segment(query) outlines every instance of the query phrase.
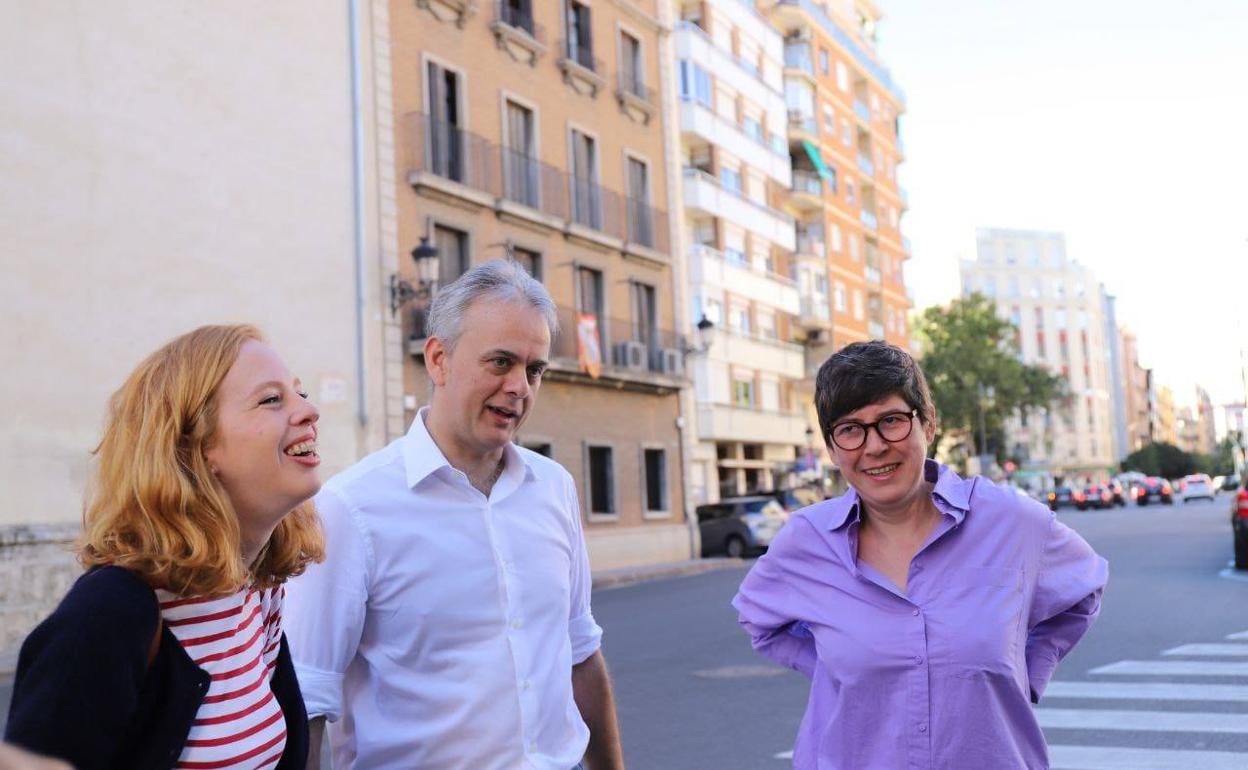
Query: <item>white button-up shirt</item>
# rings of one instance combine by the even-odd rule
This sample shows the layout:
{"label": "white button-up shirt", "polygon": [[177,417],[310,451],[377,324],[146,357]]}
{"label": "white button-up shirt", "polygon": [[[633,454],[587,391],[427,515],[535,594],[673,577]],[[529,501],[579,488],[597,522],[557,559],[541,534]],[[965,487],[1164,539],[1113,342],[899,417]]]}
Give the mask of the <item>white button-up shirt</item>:
{"label": "white button-up shirt", "polygon": [[286,629],[309,715],[328,717],[336,770],[569,770],[582,759],[590,735],[573,700],[570,668],[598,650],[602,633],[589,608],[591,583],[574,481],[561,465],[528,450],[507,445],[505,466],[488,499],[448,462],[427,432],[422,409],[407,435],[332,478],[315,499],[326,533],[327,559],[288,584]]}

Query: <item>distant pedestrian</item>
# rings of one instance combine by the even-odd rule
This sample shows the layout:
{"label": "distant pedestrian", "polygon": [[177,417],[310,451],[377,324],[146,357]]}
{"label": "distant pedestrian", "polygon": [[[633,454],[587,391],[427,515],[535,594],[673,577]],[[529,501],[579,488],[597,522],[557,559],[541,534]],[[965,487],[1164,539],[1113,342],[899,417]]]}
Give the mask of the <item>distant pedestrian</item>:
{"label": "distant pedestrian", "polygon": [[963,479],[926,456],[937,420],[924,374],[908,352],[877,340],[848,345],[825,361],[817,375],[815,401],[824,441],[851,487],[845,495],[804,509],[792,518],[747,576],[733,602],[756,651],[813,679],[794,751],[793,766],[802,770],[1048,768],[1047,747],[1033,711],[1057,664],[1084,635],[1096,617],[1108,571],[1106,562],[1041,504],[979,478]]}
{"label": "distant pedestrian", "polygon": [[191,768],[303,770],[308,752],[306,715],[282,627],[283,582],[323,554],[322,535],[308,500],[318,491],[317,411],[279,357],[252,326],[205,326],[175,339],[145,359],[112,398],[84,520],[78,558],[87,569],[53,613],[31,633],[21,648],[5,739],[19,746],[70,762],[78,770],[144,770]]}
{"label": "distant pedestrian", "polygon": [[313,721],[313,768],[326,719],[336,770],[570,770],[586,759],[590,770],[623,770],[611,685],[590,603],[591,582],[575,482],[562,465],[514,444],[516,433],[534,408],[557,326],[555,307],[546,289],[513,261],[496,260],[481,264],[438,291],[430,310],[424,360],[434,387],[429,405],[418,412],[406,435],[331,479],[315,500],[327,533],[327,560],[291,583],[288,621],[299,675]]}

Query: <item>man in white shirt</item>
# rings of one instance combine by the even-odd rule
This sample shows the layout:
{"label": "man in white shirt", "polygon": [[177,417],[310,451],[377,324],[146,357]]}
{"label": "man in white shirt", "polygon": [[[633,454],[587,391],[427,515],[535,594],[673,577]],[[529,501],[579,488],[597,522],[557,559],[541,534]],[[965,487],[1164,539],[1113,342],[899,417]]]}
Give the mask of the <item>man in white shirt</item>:
{"label": "man in white shirt", "polygon": [[590,603],[591,583],[575,485],[567,471],[553,461],[511,443],[533,407],[557,327],[555,307],[544,287],[513,262],[499,260],[481,264],[438,292],[430,309],[425,361],[434,388],[429,406],[421,410],[406,435],[329,480],[316,499],[327,537],[327,559],[288,585],[285,625],[312,726],[311,768],[318,768],[322,727],[327,719],[336,770],[622,770],[623,762],[610,684]]}

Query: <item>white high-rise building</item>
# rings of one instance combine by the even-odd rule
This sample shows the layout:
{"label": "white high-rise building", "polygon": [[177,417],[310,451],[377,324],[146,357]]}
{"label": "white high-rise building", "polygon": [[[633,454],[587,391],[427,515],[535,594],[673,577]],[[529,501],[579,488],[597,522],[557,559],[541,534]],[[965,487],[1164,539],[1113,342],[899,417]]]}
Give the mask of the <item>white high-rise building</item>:
{"label": "white high-rise building", "polygon": [[795,391],[805,373],[803,348],[794,341],[802,299],[791,260],[796,238],[794,218],[781,210],[792,179],[783,88],[784,44],[780,34],[753,6],[736,0],[682,3],[674,37],[679,79],[679,118],[683,197],[683,236],[687,253],[692,313],[715,323],[711,349],[693,363],[698,437],[688,470],[692,497],[699,502],[782,486],[805,442],[808,425]]}
{"label": "white high-rise building", "polygon": [[1106,292],[1091,270],[1066,256],[1064,236],[1058,233],[981,228],[977,233],[977,259],[961,264],[963,296],[978,292],[994,300],[1001,316],[1015,324],[1022,362],[1044,366],[1068,378],[1070,399],[1045,414],[1011,422],[1007,427],[1007,454],[1020,458],[1024,469],[1049,473],[1056,481],[1077,484],[1086,479],[1103,478],[1115,468],[1113,381],[1110,375],[1112,348],[1106,337]]}

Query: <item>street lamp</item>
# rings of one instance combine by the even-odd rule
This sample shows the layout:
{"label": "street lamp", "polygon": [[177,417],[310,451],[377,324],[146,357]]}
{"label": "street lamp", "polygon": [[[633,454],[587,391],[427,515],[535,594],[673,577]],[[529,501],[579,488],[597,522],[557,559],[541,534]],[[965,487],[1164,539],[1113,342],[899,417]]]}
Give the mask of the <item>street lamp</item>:
{"label": "street lamp", "polygon": [[428,236],[422,236],[418,245],[412,250],[411,255],[416,264],[418,281],[415,287],[396,273],[389,275],[390,309],[393,317],[399,309],[413,300],[425,300],[430,297],[437,280],[440,265],[438,249],[429,244]]}
{"label": "street lamp", "polygon": [[714,322],[711,321],[703,314],[695,327],[698,335],[698,344],[684,347],[683,351],[686,356],[693,356],[705,354],[709,351],[712,343],[711,333],[714,327]]}

